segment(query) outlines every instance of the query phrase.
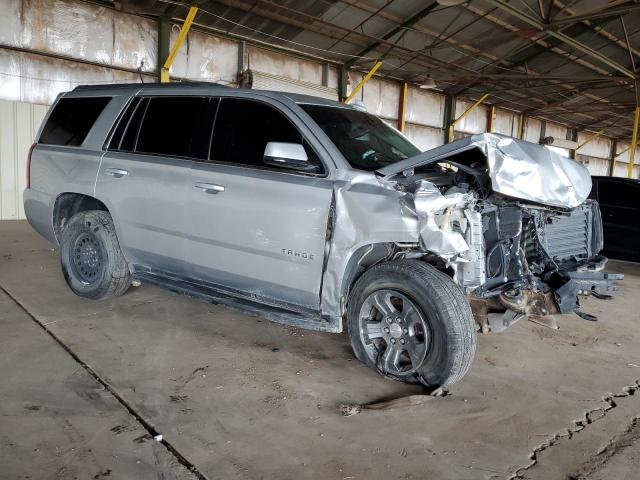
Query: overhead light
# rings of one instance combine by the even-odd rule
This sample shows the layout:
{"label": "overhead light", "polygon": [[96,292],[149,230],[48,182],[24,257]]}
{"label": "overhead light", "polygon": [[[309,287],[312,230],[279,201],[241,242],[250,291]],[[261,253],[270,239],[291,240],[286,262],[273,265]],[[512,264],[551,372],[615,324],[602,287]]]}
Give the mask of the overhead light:
{"label": "overhead light", "polygon": [[459,5],[466,2],[468,0],[436,0],[438,4],[442,5],[443,6],[452,6]]}
{"label": "overhead light", "polygon": [[424,89],[433,89],[437,87],[436,82],[432,79],[430,75],[429,74],[420,86],[419,84],[419,88]]}

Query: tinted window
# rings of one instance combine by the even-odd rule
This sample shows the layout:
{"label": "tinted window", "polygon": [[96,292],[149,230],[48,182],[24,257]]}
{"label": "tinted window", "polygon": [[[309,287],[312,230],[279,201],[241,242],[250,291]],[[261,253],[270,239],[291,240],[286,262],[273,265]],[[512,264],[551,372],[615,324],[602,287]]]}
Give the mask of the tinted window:
{"label": "tinted window", "polygon": [[374,116],[361,111],[344,108],[310,105],[300,105],[319,126],[340,151],[352,167],[364,170],[372,171],[418,154],[420,150],[399,133]]}
{"label": "tinted window", "polygon": [[143,98],[138,101],[133,108],[130,116],[125,123],[125,132],[119,145],[118,149],[125,151],[134,151],[135,149],[141,122],[143,118],[150,99],[148,98]]}
{"label": "tinted window", "polygon": [[141,99],[136,97],[137,98],[133,98],[123,113],[118,117],[117,125],[111,138],[109,144],[109,149],[119,149],[122,138],[131,118],[137,107],[137,106]]}
{"label": "tinted window", "polygon": [[598,195],[600,204],[613,206],[634,207],[640,198],[640,185],[631,181],[618,181],[598,180]]}
{"label": "tinted window", "polygon": [[191,141],[198,121],[203,100],[201,97],[157,97],[150,99],[140,129],[135,148],[135,152],[159,154],[174,156],[189,156]]}
{"label": "tinted window", "polygon": [[194,158],[205,160],[209,158],[213,125],[219,100],[216,98],[204,98],[201,110],[201,114],[195,128],[191,144],[190,156]]}
{"label": "tinted window", "polygon": [[86,97],[84,98],[63,98],[59,100],[50,115],[44,127],[38,143],[58,145],[77,146],[81,145],[98,117],[111,99],[111,97]]}
{"label": "tinted window", "polygon": [[217,161],[264,167],[263,156],[266,145],[270,142],[283,142],[304,144],[310,162],[318,166],[318,171],[323,171],[322,164],[315,153],[304,140],[302,135],[286,116],[269,105],[249,100],[239,99],[222,99],[216,119],[214,135],[211,150],[211,159]]}

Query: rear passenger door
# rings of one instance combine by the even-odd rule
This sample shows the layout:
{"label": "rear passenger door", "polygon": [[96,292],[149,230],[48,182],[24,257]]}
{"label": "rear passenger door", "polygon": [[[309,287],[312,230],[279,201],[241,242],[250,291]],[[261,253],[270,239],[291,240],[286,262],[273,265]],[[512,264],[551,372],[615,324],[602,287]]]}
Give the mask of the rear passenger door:
{"label": "rear passenger door", "polygon": [[[96,194],[109,208],[113,216],[121,246],[128,260],[133,264],[176,274],[183,273],[187,262],[185,232],[186,225],[185,218],[186,185],[193,156],[200,154],[198,149],[203,143],[199,137],[201,131],[200,116],[209,105],[209,98],[186,96],[135,97],[121,117],[109,143],[108,150],[102,160],[96,183]],[[206,132],[204,144],[207,156],[210,132]]]}
{"label": "rear passenger door", "polygon": [[[188,185],[188,248],[192,271],[198,279],[240,292],[252,298],[267,302],[271,300],[318,310],[328,220],[332,194],[332,183],[327,177],[328,172],[316,153],[305,140],[303,134],[282,111],[267,103],[240,98],[223,98],[218,107],[209,161],[193,163]],[[303,143],[309,159],[319,167],[313,174],[266,165],[262,159],[267,142]]]}

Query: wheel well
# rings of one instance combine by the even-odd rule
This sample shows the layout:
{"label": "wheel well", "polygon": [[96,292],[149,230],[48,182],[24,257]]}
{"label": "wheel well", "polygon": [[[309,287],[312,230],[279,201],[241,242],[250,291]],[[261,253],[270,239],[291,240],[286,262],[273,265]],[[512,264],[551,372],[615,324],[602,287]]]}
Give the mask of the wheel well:
{"label": "wheel well", "polygon": [[453,277],[454,272],[451,268],[446,266],[445,262],[441,258],[434,255],[415,250],[416,256],[406,256],[398,252],[397,244],[391,243],[380,243],[367,245],[360,248],[350,258],[346,268],[342,288],[341,298],[347,300],[351,289],[360,276],[367,270],[374,265],[382,262],[400,258],[414,258],[431,265],[451,277]]}
{"label": "wheel well", "polygon": [[64,193],[57,198],[54,209],[53,218],[53,224],[56,237],[59,238],[62,231],[67,222],[76,214],[83,211],[94,210],[99,210],[108,211],[107,207],[99,200],[93,197],[87,195],[75,193]]}

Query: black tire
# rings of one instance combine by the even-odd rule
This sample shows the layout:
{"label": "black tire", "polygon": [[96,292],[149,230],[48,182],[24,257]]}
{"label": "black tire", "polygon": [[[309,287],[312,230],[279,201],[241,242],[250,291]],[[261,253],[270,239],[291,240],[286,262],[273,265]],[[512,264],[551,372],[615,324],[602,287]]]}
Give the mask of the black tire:
{"label": "black tire", "polygon": [[[466,374],[472,362],[476,347],[476,325],[468,302],[462,289],[454,283],[450,277],[426,263],[415,260],[398,260],[379,264],[366,271],[356,282],[350,294],[347,311],[349,336],[356,357],[370,367],[384,375],[409,383],[420,382],[430,387],[448,386],[457,382]],[[409,361],[407,374],[390,373],[381,366],[380,357],[392,340],[387,332],[386,339],[372,341],[369,337],[368,331],[372,314],[377,316],[376,307],[369,311],[368,320],[363,319],[368,306],[367,299],[377,298],[374,293],[396,291],[400,297],[410,300],[411,308],[420,312],[422,324],[428,328],[428,334],[424,336],[423,359],[418,368],[412,368],[414,362]],[[387,324],[380,320],[380,324],[388,332]],[[406,339],[401,339],[403,346]]]}
{"label": "black tire", "polygon": [[62,272],[67,283],[73,292],[82,297],[98,300],[112,298],[124,294],[130,285],[130,270],[120,248],[111,216],[107,211],[93,210],[78,213],[71,218],[62,232],[60,244]]}

